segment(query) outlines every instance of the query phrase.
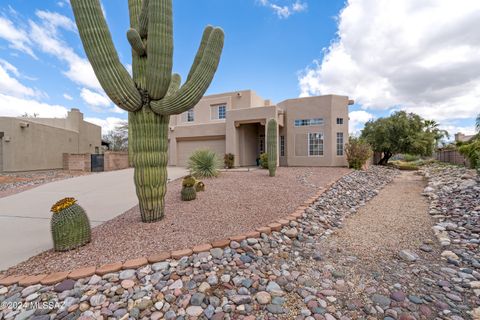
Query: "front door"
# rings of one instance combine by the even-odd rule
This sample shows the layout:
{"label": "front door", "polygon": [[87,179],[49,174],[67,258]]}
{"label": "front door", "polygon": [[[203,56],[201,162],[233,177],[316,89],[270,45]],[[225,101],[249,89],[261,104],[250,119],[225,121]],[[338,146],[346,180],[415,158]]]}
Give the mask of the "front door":
{"label": "front door", "polygon": [[259,155],[265,152],[265,136],[264,134],[260,134],[258,140],[258,153]]}

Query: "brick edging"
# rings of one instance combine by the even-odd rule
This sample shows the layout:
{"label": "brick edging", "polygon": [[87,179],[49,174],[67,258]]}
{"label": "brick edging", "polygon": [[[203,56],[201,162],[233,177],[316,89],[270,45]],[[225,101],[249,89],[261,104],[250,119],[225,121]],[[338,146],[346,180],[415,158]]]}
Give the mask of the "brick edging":
{"label": "brick edging", "polygon": [[341,177],[320,188],[313,196],[309,198],[292,213],[271,223],[264,227],[260,227],[252,231],[236,236],[232,236],[227,239],[216,240],[209,243],[197,245],[190,248],[179,250],[166,251],[151,255],[147,257],[142,257],[134,259],[130,259],[123,262],[108,263],[98,267],[96,266],[83,267],[63,272],[55,272],[47,274],[33,275],[14,275],[4,276],[0,275],[0,286],[9,286],[17,284],[23,287],[39,284],[50,286],[57,284],[67,279],[76,280],[89,277],[95,274],[101,276],[127,269],[137,269],[148,264],[152,264],[172,259],[179,259],[186,256],[190,256],[195,253],[207,252],[214,248],[224,248],[230,246],[232,241],[238,242],[250,238],[261,238],[262,234],[269,234],[273,232],[280,232],[283,227],[288,225],[292,221],[303,219],[304,215],[307,214],[306,209],[318,200],[323,193],[331,188]]}

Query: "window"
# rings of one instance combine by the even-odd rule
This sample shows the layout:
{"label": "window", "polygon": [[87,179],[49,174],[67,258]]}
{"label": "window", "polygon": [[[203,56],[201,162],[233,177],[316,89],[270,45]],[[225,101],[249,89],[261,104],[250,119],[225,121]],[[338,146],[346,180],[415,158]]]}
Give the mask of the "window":
{"label": "window", "polygon": [[343,125],[344,121],[343,118],[337,118],[336,121],[337,125]]}
{"label": "window", "polygon": [[188,109],[186,116],[186,121],[189,122],[194,122],[194,110],[193,108],[189,110]]}
{"label": "window", "polygon": [[226,117],[226,106],[224,105],[222,105],[218,107],[218,119],[225,119]]}
{"label": "window", "polygon": [[284,136],[280,136],[280,156],[285,156],[285,138]]}
{"label": "window", "polygon": [[309,156],[322,156],[324,155],[323,144],[323,134],[321,133],[309,133],[308,136],[308,144]]}
{"label": "window", "polygon": [[211,119],[214,120],[221,120],[226,119],[226,105],[224,104],[220,104],[222,105],[215,105],[211,106]]}
{"label": "window", "polygon": [[338,132],[337,135],[337,139],[336,143],[337,147],[337,156],[343,156],[344,154],[344,136],[342,132]]}
{"label": "window", "polygon": [[312,119],[296,119],[294,123],[295,127],[306,126],[323,125],[324,123],[324,119],[322,118],[314,118]]}

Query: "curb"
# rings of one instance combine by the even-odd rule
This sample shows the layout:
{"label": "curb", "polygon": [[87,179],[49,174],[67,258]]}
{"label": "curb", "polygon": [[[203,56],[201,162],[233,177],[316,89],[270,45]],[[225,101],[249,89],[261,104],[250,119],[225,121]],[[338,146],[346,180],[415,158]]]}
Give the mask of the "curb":
{"label": "curb", "polygon": [[23,287],[39,284],[50,286],[54,285],[68,279],[76,280],[89,277],[95,274],[101,276],[127,269],[137,269],[148,264],[152,264],[172,259],[176,260],[199,253],[208,252],[214,248],[224,248],[230,246],[231,242],[240,242],[249,238],[261,238],[262,233],[268,235],[273,232],[280,232],[284,226],[288,226],[290,222],[303,219],[304,214],[307,214],[306,209],[314,203],[342,177],[320,188],[313,196],[308,199],[293,212],[271,223],[264,227],[258,227],[254,231],[224,239],[212,241],[211,243],[200,244],[186,249],[161,252],[150,256],[131,259],[121,262],[110,263],[100,266],[89,266],[63,272],[55,272],[47,274],[35,275],[0,275],[0,286],[10,286],[16,284]]}

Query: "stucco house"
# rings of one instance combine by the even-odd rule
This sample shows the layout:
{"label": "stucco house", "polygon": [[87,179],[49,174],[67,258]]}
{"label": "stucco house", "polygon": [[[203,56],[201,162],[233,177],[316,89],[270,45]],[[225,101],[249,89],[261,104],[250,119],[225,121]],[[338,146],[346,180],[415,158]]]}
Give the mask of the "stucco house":
{"label": "stucco house", "polygon": [[71,109],[66,118],[34,118],[12,117],[0,117],[0,172],[23,171],[49,169],[63,168],[63,153],[99,153],[101,146],[101,127],[91,123],[84,121],[82,113],[77,109]]}
{"label": "stucco house", "polygon": [[169,135],[169,165],[186,166],[189,157],[195,150],[203,148],[214,150],[221,158],[226,153],[235,154],[235,166],[256,166],[258,156],[266,150],[266,123],[272,118],[278,121],[278,153],[280,166],[346,166],[347,162],[344,152],[344,145],[348,137],[348,107],[354,102],[345,96],[331,95],[291,99],[286,100],[275,105],[257,95],[254,91],[246,90],[206,96],[192,109],[182,114],[171,117]]}

